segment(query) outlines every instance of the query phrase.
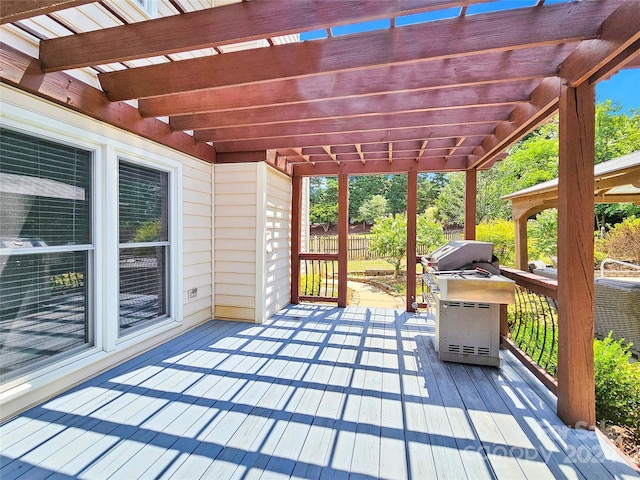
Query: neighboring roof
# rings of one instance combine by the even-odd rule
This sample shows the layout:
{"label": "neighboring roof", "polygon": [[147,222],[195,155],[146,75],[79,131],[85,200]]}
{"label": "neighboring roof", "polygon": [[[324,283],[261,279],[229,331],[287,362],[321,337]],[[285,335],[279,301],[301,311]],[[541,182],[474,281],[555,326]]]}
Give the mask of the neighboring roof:
{"label": "neighboring roof", "polygon": [[[610,203],[627,202],[640,203],[640,150],[630,154],[598,164],[594,166],[594,178],[595,182],[594,195],[594,203]],[[552,208],[557,202],[558,192],[558,179],[553,179],[501,197],[502,199],[511,201],[515,217],[517,212],[521,215],[526,213],[530,215],[546,208]]]}
{"label": "neighboring roof", "polygon": [[[503,150],[557,111],[561,86],[597,82],[621,69],[640,66],[640,3],[635,0],[523,0],[518,2],[474,0],[407,0],[387,1],[319,0],[305,2],[265,0],[247,2],[196,0],[101,0],[2,0],[1,9],[0,80],[202,159],[223,163],[262,159],[285,171],[308,175],[417,171],[445,171],[487,167],[501,157]],[[157,12],[146,12],[137,6],[158,3]],[[361,22],[367,22],[363,32],[347,34]],[[300,42],[300,38],[324,38]]]}
{"label": "neighboring roof", "polygon": [[83,188],[52,180],[24,175],[13,174],[0,172],[0,193],[5,194],[15,194],[24,196],[43,197],[73,200],[85,200],[85,191]]}

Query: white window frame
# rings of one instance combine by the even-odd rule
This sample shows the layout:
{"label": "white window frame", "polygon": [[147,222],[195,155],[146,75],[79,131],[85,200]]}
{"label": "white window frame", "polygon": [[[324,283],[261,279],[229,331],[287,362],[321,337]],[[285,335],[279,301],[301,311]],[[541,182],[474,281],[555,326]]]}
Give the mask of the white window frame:
{"label": "white window frame", "polygon": [[[39,387],[83,369],[102,359],[110,352],[129,348],[180,326],[183,322],[182,245],[180,241],[182,233],[182,162],[145,149],[145,143],[131,134],[131,143],[108,136],[99,125],[95,125],[73,112],[65,112],[61,119],[54,115],[47,115],[48,110],[55,114],[59,107],[36,100],[34,109],[3,101],[0,123],[2,127],[92,152],[92,244],[87,269],[90,276],[88,295],[88,314],[93,336],[93,345],[75,354],[63,356],[50,364],[9,380],[0,386],[0,401],[19,396],[21,390]],[[118,168],[120,159],[154,169],[168,172],[169,214],[169,236],[171,245],[168,257],[168,310],[166,319],[118,339],[118,284],[112,280],[119,276],[118,237]]]}
{"label": "white window frame", "polygon": [[[117,223],[115,231],[118,232],[117,259],[119,260],[120,249],[124,248],[165,246],[166,250],[165,278],[167,310],[166,315],[155,322],[145,327],[135,329],[121,337],[118,330],[118,343],[125,341],[136,335],[138,331],[144,332],[166,323],[175,321],[178,317],[173,307],[181,298],[174,294],[174,284],[177,280],[174,265],[177,260],[173,254],[177,239],[175,233],[176,228],[173,221],[178,214],[173,207],[177,193],[175,189],[175,170],[172,165],[165,164],[165,162],[151,162],[145,159],[136,158],[129,154],[118,154],[116,167],[118,171],[121,162],[150,169],[167,174],[167,218],[168,237],[167,241],[138,243],[134,245],[119,243],[119,219],[115,208]],[[119,294],[119,268],[117,273],[118,285],[118,296]],[[118,301],[118,321],[120,316]],[[119,187],[117,201],[119,203]]]}

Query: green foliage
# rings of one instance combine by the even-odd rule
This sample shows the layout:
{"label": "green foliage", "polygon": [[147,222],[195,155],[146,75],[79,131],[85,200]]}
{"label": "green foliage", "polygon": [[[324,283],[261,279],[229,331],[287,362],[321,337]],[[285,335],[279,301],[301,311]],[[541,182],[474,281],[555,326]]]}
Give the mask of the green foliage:
{"label": "green foliage", "polygon": [[372,253],[384,258],[394,266],[394,277],[398,276],[402,260],[406,253],[406,232],[407,222],[406,215],[398,214],[390,216],[377,218],[371,230],[372,236],[370,240],[369,249]]}
{"label": "green foliage", "polygon": [[443,187],[435,203],[438,213],[439,220],[443,222],[446,226],[455,227],[460,227],[464,225],[464,174],[459,172],[448,174],[448,181],[447,185]]}
{"label": "green foliage", "polygon": [[376,218],[385,216],[387,213],[387,199],[381,195],[374,195],[365,201],[359,208],[358,213],[357,220],[367,223],[372,224]]}
{"label": "green foliage", "polygon": [[80,287],[84,286],[84,275],[81,273],[72,272],[68,272],[49,277],[50,281],[51,287],[56,288],[71,288]]}
{"label": "green foliage", "polygon": [[441,224],[436,222],[426,213],[425,214],[417,216],[416,233],[416,242],[417,246],[424,246],[429,251],[435,250],[438,247],[442,246],[446,241]]}
{"label": "green foliage", "polygon": [[539,259],[546,257],[557,256],[557,209],[548,209],[538,214],[534,220],[529,220],[528,225],[528,230],[529,258],[534,259]]}
{"label": "green foliage", "polygon": [[640,109],[624,112],[621,105],[606,100],[596,106],[596,116],[595,123],[596,127],[595,146],[595,163],[610,160],[633,152],[640,149]]}
{"label": "green foliage", "polygon": [[375,195],[381,195],[386,198],[387,183],[388,179],[387,175],[359,175],[359,176],[349,176],[349,218],[357,220],[359,216],[359,209],[366,201]]}
{"label": "green foliage", "polygon": [[160,239],[161,222],[158,220],[146,222],[140,225],[134,234],[133,241],[138,243],[156,241]]}
{"label": "green foliage", "polygon": [[407,202],[406,203],[407,191],[407,175],[392,175],[389,176],[386,196],[389,212],[393,215],[406,212]]}
{"label": "green foliage", "polygon": [[610,333],[604,340],[595,340],[594,347],[595,388],[596,406],[596,416],[598,420],[605,420],[634,428],[640,435],[640,363],[629,363],[630,354],[628,345],[624,345],[621,341],[612,340]]}
{"label": "green foliage", "polygon": [[[407,223],[407,218],[404,213],[377,218],[371,230],[371,237],[369,245],[369,249],[373,254],[384,258],[394,266],[394,277],[397,277],[402,264],[402,260],[406,254],[407,239],[406,235]],[[426,246],[430,251],[446,242],[441,224],[428,219],[426,215],[418,215],[416,219],[416,245],[421,246]]]}
{"label": "green foliage", "polygon": [[522,292],[518,294],[517,307],[513,304],[508,306],[508,320],[510,335],[513,342],[552,376],[556,377],[557,369],[557,341],[558,337],[557,322],[557,312],[556,308],[546,303],[546,298],[534,293]]}
{"label": "green foliage", "polygon": [[338,214],[338,205],[336,204],[323,203],[319,204],[311,205],[310,210],[310,221],[313,223],[324,223],[328,225],[332,222],[336,222]]}
{"label": "green foliage", "polygon": [[607,254],[607,256],[620,260],[626,260],[635,263],[640,263],[640,218],[633,216],[614,226],[606,235],[604,241],[599,245]]}
{"label": "green foliage", "polygon": [[338,180],[334,177],[312,177],[310,180],[310,191],[309,195],[310,201],[310,223],[325,223],[327,230],[331,222],[336,222],[338,213]]}
{"label": "green foliage", "polygon": [[494,245],[494,253],[498,258],[501,265],[510,266],[514,266],[515,254],[515,230],[514,223],[511,221],[497,219],[482,223],[477,226],[476,233],[476,237],[478,241],[492,242]]}

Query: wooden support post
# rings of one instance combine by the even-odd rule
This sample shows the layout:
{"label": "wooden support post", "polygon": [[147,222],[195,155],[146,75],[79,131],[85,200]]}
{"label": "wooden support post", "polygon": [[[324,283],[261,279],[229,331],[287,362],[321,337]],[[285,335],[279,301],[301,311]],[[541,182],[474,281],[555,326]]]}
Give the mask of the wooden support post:
{"label": "wooden support post", "polygon": [[516,268],[524,271],[528,271],[528,254],[527,231],[527,219],[526,215],[515,219],[515,254]]}
{"label": "wooden support post", "polygon": [[595,114],[593,85],[585,83],[575,88],[563,88],[560,96],[558,214],[558,313],[559,317],[558,374],[558,416],[570,427],[595,428],[595,394],[593,346],[594,334],[594,240],[593,232],[594,146]]}
{"label": "wooden support post", "polygon": [[300,303],[300,261],[299,254],[300,254],[302,206],[302,177],[298,176],[292,177],[292,192],[291,235],[291,303],[296,304]]}
{"label": "wooden support post", "polygon": [[476,236],[476,217],[477,169],[470,169],[465,171],[464,214],[464,240],[475,240]]}
{"label": "wooden support post", "polygon": [[348,193],[348,174],[340,174],[338,180],[338,266],[338,306],[344,308],[347,304],[347,276],[348,270],[347,262],[348,258],[347,254],[348,244],[348,212],[349,208]]}
{"label": "wooden support post", "polygon": [[416,291],[416,226],[417,204],[417,171],[410,171],[407,175],[407,229],[406,256],[407,260],[406,273],[406,282],[407,286],[406,293],[406,311],[411,312],[416,312],[412,305],[415,300]]}

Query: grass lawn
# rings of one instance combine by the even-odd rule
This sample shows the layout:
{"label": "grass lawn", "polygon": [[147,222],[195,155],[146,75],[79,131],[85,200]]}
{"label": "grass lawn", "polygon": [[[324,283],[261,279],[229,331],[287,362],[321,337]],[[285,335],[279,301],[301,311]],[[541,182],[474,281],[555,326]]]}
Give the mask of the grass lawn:
{"label": "grass lawn", "polygon": [[[353,260],[348,260],[348,272],[362,271],[369,270],[393,270],[393,265],[385,260],[383,259],[355,259]],[[401,269],[405,270],[406,266],[406,260],[402,260]]]}

